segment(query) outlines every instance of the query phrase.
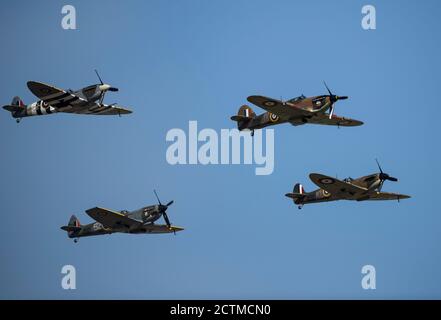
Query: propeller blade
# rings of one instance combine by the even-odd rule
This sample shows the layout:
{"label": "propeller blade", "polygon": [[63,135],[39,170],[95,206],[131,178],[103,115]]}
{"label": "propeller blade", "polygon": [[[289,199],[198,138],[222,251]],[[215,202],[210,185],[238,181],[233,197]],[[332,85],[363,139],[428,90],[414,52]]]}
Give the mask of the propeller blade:
{"label": "propeller blade", "polygon": [[384,180],[382,180],[381,179],[380,184],[378,188],[378,190],[380,193],[383,186]]}
{"label": "propeller blade", "polygon": [[377,159],[375,159],[379,169],[381,173],[383,173],[382,169]]}
{"label": "propeller blade", "polygon": [[378,160],[379,159],[375,159],[378,167],[380,171],[379,177],[380,181],[380,186],[379,184],[378,191],[382,192],[381,191],[382,187],[384,183],[384,181],[389,180],[387,181],[397,182],[398,180],[397,178],[393,177],[386,173],[384,173]]}
{"label": "propeller blade", "polygon": [[101,84],[103,85],[104,84],[97,70],[95,68],[95,72],[97,76],[98,77]]}
{"label": "propeller blade", "polygon": [[333,96],[332,92],[330,90],[327,85],[325,81],[323,81],[326,88],[330,96]]}
{"label": "propeller blade", "polygon": [[162,205],[162,204],[156,192],[156,190],[154,190],[154,193],[157,199],[159,204]]}
{"label": "propeller blade", "polygon": [[115,92],[119,91],[119,89],[115,87],[110,87],[108,90],[108,91]]}
{"label": "propeller blade", "polygon": [[335,102],[339,100],[344,100],[348,99],[348,96],[338,96],[333,94],[330,90],[325,81],[323,81],[326,88],[329,94],[329,95],[331,102]]}
{"label": "propeller blade", "polygon": [[105,98],[105,93],[104,91],[101,95],[99,102],[99,105],[102,105],[103,104],[104,96]]}
{"label": "propeller blade", "polygon": [[334,106],[332,105],[330,108],[329,119],[331,119],[333,115],[334,110]]}
{"label": "propeller blade", "polygon": [[165,205],[167,207],[174,203],[173,199],[172,201],[171,201]]}
{"label": "propeller blade", "polygon": [[171,226],[170,220],[169,219],[165,211],[164,210],[163,215],[164,219],[168,228],[172,227]]}

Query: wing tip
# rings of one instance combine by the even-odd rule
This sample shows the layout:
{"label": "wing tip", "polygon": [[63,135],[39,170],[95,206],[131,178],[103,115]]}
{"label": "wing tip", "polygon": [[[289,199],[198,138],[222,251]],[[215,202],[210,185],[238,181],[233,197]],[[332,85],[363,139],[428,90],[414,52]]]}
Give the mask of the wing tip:
{"label": "wing tip", "polygon": [[309,177],[311,180],[315,177],[324,176],[323,174],[317,173],[311,173],[310,172]]}
{"label": "wing tip", "polygon": [[36,81],[32,81],[31,79],[31,81],[27,81],[27,85],[29,89],[30,88],[33,86],[36,86],[41,85],[48,86],[50,86],[46,84],[41,82]]}
{"label": "wing tip", "polygon": [[86,210],[85,209],[85,213],[89,215],[89,216],[98,210],[103,209],[97,206],[96,207],[90,208]]}
{"label": "wing tip", "polygon": [[364,125],[364,122],[359,120],[343,118],[343,120],[337,125],[344,127],[352,127]]}
{"label": "wing tip", "polygon": [[251,95],[247,97],[247,101],[251,103],[255,104],[256,100],[263,98],[264,98],[263,96],[259,95]]}

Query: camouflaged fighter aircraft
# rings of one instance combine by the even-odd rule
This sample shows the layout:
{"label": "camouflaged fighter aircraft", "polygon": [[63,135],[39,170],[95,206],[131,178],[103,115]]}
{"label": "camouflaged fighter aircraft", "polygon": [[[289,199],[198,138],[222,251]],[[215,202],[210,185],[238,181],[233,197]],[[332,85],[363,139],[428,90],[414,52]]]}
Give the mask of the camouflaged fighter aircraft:
{"label": "camouflaged fighter aircraft", "polygon": [[257,116],[249,106],[245,105],[241,106],[237,115],[231,117],[231,120],[236,121],[239,130],[250,130],[252,135],[254,135],[254,130],[277,124],[289,123],[295,126],[306,124],[308,123],[313,124],[343,126],[360,126],[364,122],[348,118],[340,117],[334,114],[334,105],[336,101],[348,99],[348,96],[339,96],[332,94],[325,82],[325,86],[329,94],[311,97],[300,96],[286,101],[278,100],[262,96],[249,96],[247,100],[257,106],[267,111],[267,112]]}
{"label": "camouflaged fighter aircraft", "polygon": [[296,184],[292,193],[288,193],[284,196],[291,197],[300,210],[304,204],[342,200],[354,200],[358,201],[373,200],[397,200],[411,198],[407,195],[385,192],[381,192],[383,184],[386,180],[395,182],[399,180],[383,172],[381,167],[377,160],[376,161],[380,172],[355,179],[348,178],[341,180],[320,174],[314,173],[310,174],[309,176],[313,183],[317,185],[320,189],[310,192],[305,192],[301,184]]}
{"label": "camouflaged fighter aircraft", "polygon": [[[97,222],[85,225],[81,225],[75,215],[72,215],[67,226],[62,226],[61,229],[68,232],[68,238],[73,238],[76,243],[80,237],[94,236],[99,235],[116,233],[147,234],[174,233],[184,230],[183,228],[171,225],[166,210],[174,202],[171,201],[164,205],[160,202],[155,190],[154,192],[158,201],[157,205],[147,206],[131,212],[124,210],[119,212],[97,207],[85,211],[93,219]],[[166,223],[165,225],[153,224],[162,216]]]}
{"label": "camouflaged fighter aircraft", "polygon": [[115,92],[119,89],[104,83],[96,70],[95,71],[101,84],[92,85],[76,91],[59,89],[50,85],[38,82],[32,81],[27,82],[27,86],[32,93],[40,99],[40,100],[29,105],[25,105],[19,97],[14,97],[10,105],[3,106],[3,108],[11,113],[13,118],[16,118],[17,124],[25,117],[51,114],[61,112],[68,113],[94,115],[119,115],[132,113],[132,111],[113,104],[107,105],[103,103],[105,93],[109,91]]}

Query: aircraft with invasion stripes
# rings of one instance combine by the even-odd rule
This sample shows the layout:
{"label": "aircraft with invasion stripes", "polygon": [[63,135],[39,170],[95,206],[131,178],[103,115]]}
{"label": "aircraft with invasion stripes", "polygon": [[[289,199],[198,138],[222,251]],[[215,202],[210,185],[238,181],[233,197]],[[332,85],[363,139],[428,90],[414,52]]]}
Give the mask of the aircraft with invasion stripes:
{"label": "aircraft with invasion stripes", "polygon": [[27,86],[32,93],[40,99],[26,106],[19,97],[14,97],[10,105],[3,106],[4,109],[10,112],[12,116],[18,123],[25,117],[45,115],[57,113],[67,113],[93,115],[118,115],[129,114],[133,112],[126,108],[113,104],[108,105],[103,103],[105,95],[108,91],[113,92],[119,91],[117,88],[104,83],[96,70],[95,71],[101,83],[88,86],[77,91],[60,89],[50,85],[34,81],[27,82]]}

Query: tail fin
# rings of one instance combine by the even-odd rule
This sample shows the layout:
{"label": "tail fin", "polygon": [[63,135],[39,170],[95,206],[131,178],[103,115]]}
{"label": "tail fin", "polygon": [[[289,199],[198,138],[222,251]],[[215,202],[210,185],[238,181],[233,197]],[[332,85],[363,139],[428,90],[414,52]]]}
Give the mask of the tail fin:
{"label": "tail fin", "polygon": [[71,237],[77,232],[81,230],[81,224],[78,218],[74,215],[72,215],[67,226],[62,226],[61,229],[68,232],[68,236]]}
{"label": "tail fin", "polygon": [[78,218],[74,215],[72,215],[69,221],[69,222],[68,226],[72,226],[79,227],[81,226],[81,224]]}
{"label": "tail fin", "polygon": [[242,105],[239,109],[238,113],[236,116],[232,116],[231,119],[232,120],[237,122],[238,130],[242,130],[246,128],[249,121],[253,119],[256,115],[254,111],[247,105]]}
{"label": "tail fin", "polygon": [[21,99],[19,98],[21,97],[15,96],[12,101],[11,104],[13,106],[15,106],[24,107],[25,105]]}
{"label": "tail fin", "polygon": [[24,105],[23,101],[17,96],[13,98],[11,103],[12,104],[3,106],[4,109],[12,113],[13,116],[20,114],[20,113],[25,107],[25,103]]}
{"label": "tail fin", "polygon": [[294,203],[296,204],[300,204],[305,196],[305,191],[302,185],[298,183],[294,186],[292,193],[288,193],[284,195],[289,198],[293,199]]}
{"label": "tail fin", "polygon": [[293,189],[293,193],[304,194],[305,192],[303,187],[302,184],[299,183],[295,184],[295,185]]}

